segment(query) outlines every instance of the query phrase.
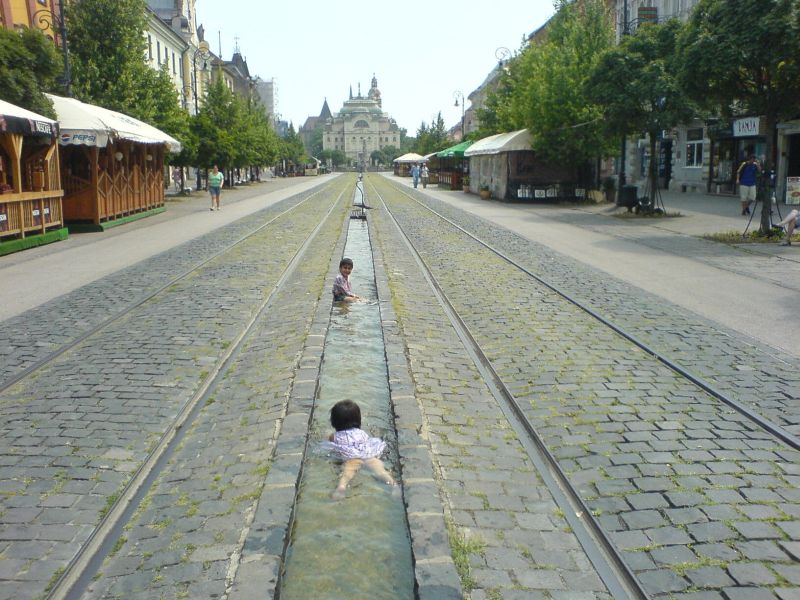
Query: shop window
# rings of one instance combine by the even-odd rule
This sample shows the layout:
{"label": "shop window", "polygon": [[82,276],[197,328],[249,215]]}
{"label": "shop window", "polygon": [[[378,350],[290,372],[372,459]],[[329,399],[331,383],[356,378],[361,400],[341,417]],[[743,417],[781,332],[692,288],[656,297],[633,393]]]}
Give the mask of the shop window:
{"label": "shop window", "polygon": [[701,167],[703,164],[703,132],[702,128],[697,128],[687,130],[686,157],[685,167]]}

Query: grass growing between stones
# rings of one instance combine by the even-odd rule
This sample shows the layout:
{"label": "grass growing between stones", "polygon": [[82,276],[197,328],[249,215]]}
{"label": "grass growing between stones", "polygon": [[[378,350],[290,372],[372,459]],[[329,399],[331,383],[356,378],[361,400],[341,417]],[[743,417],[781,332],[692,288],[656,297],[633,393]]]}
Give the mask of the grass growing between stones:
{"label": "grass growing between stones", "polygon": [[469,538],[462,532],[458,528],[451,518],[446,518],[445,522],[450,541],[453,560],[460,578],[463,590],[468,592],[475,588],[476,582],[471,576],[469,566],[469,555],[478,554],[482,555],[487,545],[480,539],[476,537]]}

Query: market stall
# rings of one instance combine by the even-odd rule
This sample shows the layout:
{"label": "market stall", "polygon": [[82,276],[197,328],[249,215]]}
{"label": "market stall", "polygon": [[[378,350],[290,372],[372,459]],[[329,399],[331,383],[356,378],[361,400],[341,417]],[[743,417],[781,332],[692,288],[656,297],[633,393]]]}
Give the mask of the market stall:
{"label": "market stall", "polygon": [[[37,234],[45,235],[49,231],[62,229],[62,191],[58,165],[58,125],[55,121],[4,101],[0,100],[0,242],[23,238]],[[67,237],[59,234],[50,241]]]}
{"label": "market stall", "polygon": [[492,197],[500,199],[555,199],[574,198],[583,194],[583,190],[575,185],[577,177],[573,170],[556,163],[549,163],[537,158],[536,153],[532,148],[532,137],[527,129],[490,136],[478,141],[464,151],[464,156],[469,159],[470,183],[470,191],[477,193],[482,189],[489,189]]}
{"label": "market stall", "polygon": [[415,153],[407,153],[393,160],[394,170],[394,174],[398,176],[405,177],[410,176],[410,169],[415,164],[420,164],[425,161],[425,157]]}
{"label": "market stall", "polygon": [[465,150],[472,145],[473,141],[465,141],[441,151],[436,154],[439,163],[439,186],[454,190],[461,190],[464,178],[469,172],[468,166],[469,162],[464,159]]}
{"label": "market stall", "polygon": [[61,168],[65,191],[64,202],[64,216],[66,221],[74,223],[92,223],[96,225],[133,215],[142,215],[164,206],[164,190],[163,171],[165,152],[179,152],[181,147],[178,141],[154,127],[126,115],[97,106],[83,103],[71,98],[49,96],[53,102],[60,124]]}

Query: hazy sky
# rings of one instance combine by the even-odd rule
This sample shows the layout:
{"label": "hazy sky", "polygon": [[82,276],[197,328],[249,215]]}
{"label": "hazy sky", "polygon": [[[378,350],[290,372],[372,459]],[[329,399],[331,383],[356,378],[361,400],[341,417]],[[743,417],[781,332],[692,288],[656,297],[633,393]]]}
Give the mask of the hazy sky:
{"label": "hazy sky", "polygon": [[413,136],[422,121],[430,124],[440,110],[448,128],[460,122],[461,109],[454,106],[454,91],[461,91],[465,96],[478,87],[497,62],[495,54],[499,46],[518,51],[523,37],[544,24],[554,14],[553,0],[440,0],[401,3],[382,0],[358,0],[334,1],[306,0],[277,2],[266,0],[196,0],[197,22],[203,25],[213,52],[218,53],[220,36],[223,58],[230,61],[236,41],[252,75],[277,80],[277,112],[299,129],[308,116],[317,116],[326,97],[332,113],[338,112],[348,97],[351,84],[355,96],[359,82],[365,96],[374,72],[383,100],[383,109]]}

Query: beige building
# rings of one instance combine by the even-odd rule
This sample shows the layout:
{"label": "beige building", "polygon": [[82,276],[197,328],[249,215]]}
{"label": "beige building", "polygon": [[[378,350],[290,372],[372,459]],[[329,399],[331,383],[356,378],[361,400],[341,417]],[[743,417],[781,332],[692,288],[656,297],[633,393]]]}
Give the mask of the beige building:
{"label": "beige building", "polygon": [[400,147],[400,131],[396,122],[388,114],[383,112],[381,95],[377,85],[377,78],[373,76],[370,89],[366,96],[362,96],[359,83],[358,95],[354,96],[351,89],[349,99],[345,101],[341,110],[326,122],[323,137],[323,150],[336,150],[344,152],[348,159],[356,163],[369,163],[371,153],[387,146]]}

